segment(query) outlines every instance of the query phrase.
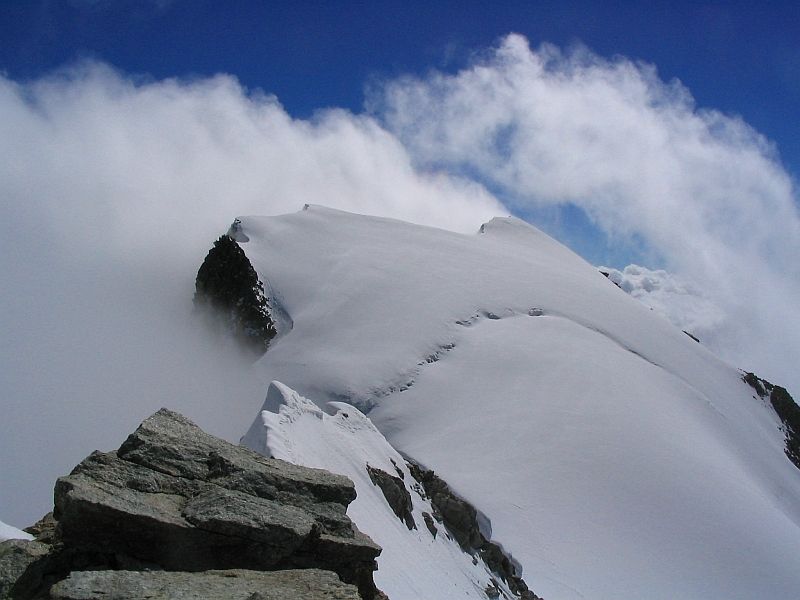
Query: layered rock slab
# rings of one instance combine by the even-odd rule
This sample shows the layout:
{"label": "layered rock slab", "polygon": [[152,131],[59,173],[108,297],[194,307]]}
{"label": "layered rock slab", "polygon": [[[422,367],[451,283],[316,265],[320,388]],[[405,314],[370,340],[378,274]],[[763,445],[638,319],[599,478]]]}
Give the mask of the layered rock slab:
{"label": "layered rock slab", "polygon": [[265,457],[210,436],[180,414],[163,409],[144,421],[116,452],[92,454],[56,483],[54,516],[56,527],[51,551],[27,569],[15,585],[15,597],[41,596],[49,586],[70,574],[80,580],[76,572],[116,570],[138,571],[207,572],[214,570],[274,571],[296,569],[320,569],[332,572],[334,578],[355,587],[363,598],[372,599],[377,593],[372,576],[381,549],[355,527],[346,514],[347,505],[355,498],[354,484],[346,477]]}
{"label": "layered rock slab", "polygon": [[223,598],[231,600],[307,600],[311,598],[321,600],[361,600],[358,591],[354,586],[342,583],[333,572],[312,569],[269,572],[261,572],[242,570],[211,571],[200,573],[166,572],[106,571],[87,571],[74,573],[51,588],[51,597],[55,600],[195,600],[213,598]]}
{"label": "layered rock slab", "polygon": [[32,564],[47,554],[49,547],[38,542],[18,539],[11,539],[0,542],[0,599],[10,598],[14,584]]}

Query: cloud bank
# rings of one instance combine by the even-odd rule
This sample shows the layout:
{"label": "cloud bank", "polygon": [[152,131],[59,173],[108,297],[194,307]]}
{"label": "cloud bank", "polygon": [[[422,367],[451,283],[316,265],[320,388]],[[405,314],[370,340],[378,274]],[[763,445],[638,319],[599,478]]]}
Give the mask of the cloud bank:
{"label": "cloud bank", "polygon": [[578,206],[613,240],[642,239],[668,270],[699,283],[708,299],[725,313],[724,319],[710,327],[705,342],[732,362],[800,391],[795,358],[800,355],[800,321],[797,302],[800,297],[800,226],[796,189],[769,142],[739,118],[696,107],[689,91],[677,81],[662,82],[654,67],[619,57],[609,61],[581,48],[567,53],[546,44],[533,51],[522,36],[510,35],[457,74],[432,73],[424,78],[403,77],[372,90],[369,107],[409,150],[418,166],[472,174],[519,211],[556,206]]}
{"label": "cloud bank", "polygon": [[724,322],[725,316],[721,309],[708,297],[702,287],[662,269],[653,270],[637,265],[631,264],[620,270],[608,267],[598,268],[622,289],[647,305],[665,317],[678,328],[704,340],[714,335]]}
{"label": "cloud bank", "polygon": [[310,202],[467,232],[507,209],[487,187],[516,212],[536,207],[579,206],[612,239],[642,238],[683,281],[695,281],[716,312],[702,339],[733,362],[800,391],[794,360],[800,355],[799,282],[800,229],[793,186],[768,143],[741,120],[694,107],[689,92],[677,83],[662,83],[653,68],[623,59],[605,60],[584,51],[565,54],[547,45],[533,52],[522,37],[510,35],[459,73],[387,81],[372,90],[365,114],[326,109],[308,120],[293,119],[271,95],[245,89],[232,77],[155,81],[123,74],[91,61],[25,84],[0,76],[0,276],[4,282],[0,363],[3,391],[0,420],[0,517],[18,526],[31,522],[49,509],[52,481],[92,450],[115,448],[134,422],[167,403],[212,432],[236,442],[263,401],[264,386],[237,357],[220,354],[190,319],[194,274],[211,242],[239,215],[285,213]]}
{"label": "cloud bank", "polygon": [[262,404],[265,387],[237,357],[221,355],[196,327],[190,316],[195,273],[211,244],[238,215],[294,212],[307,202],[467,231],[505,209],[479,185],[464,179],[415,169],[402,145],[371,118],[337,110],[322,112],[309,121],[293,120],[273,97],[243,89],[232,76],[189,81],[147,81],[123,75],[102,64],[87,63],[24,85],[0,76],[0,276],[3,282],[0,352],[3,397],[0,412],[0,514],[12,524],[27,525],[50,509],[53,481],[91,451],[117,447],[134,424],[165,404],[182,412],[213,432],[237,442]]}

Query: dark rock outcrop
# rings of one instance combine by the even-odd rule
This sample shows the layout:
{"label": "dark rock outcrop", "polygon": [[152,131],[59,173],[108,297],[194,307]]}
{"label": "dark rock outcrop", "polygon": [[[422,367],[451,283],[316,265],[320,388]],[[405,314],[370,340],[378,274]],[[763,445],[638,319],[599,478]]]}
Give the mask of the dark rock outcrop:
{"label": "dark rock outcrop", "polygon": [[258,355],[263,354],[267,349],[270,341],[277,333],[264,292],[263,284],[259,280],[256,272],[246,255],[233,238],[224,234],[215,242],[198,271],[196,279],[196,291],[193,299],[195,310],[204,316],[208,325],[216,332],[229,334],[244,347]]}
{"label": "dark rock outcrop", "polygon": [[432,471],[423,468],[412,461],[409,466],[413,477],[421,484],[435,511],[434,516],[443,523],[452,536],[464,550],[476,549],[480,547],[483,540],[478,527],[477,512],[471,505],[452,492],[447,484]]}
{"label": "dark rock outcrop", "polygon": [[[56,483],[54,516],[56,527],[52,534],[46,524],[40,529],[54,541],[50,552],[29,565],[14,586],[14,597],[46,597],[47,589],[72,573],[74,581],[89,581],[77,571],[140,571],[203,572],[225,570],[274,571],[292,569],[322,569],[341,582],[343,595],[306,595],[310,598],[349,598],[352,591],[369,600],[378,594],[372,578],[380,548],[356,529],[345,513],[347,505],[356,497],[353,483],[345,477],[268,458],[210,436],[182,416],[163,409],[144,421],[115,453],[94,453]],[[126,585],[147,575],[92,576]],[[124,597],[111,594],[97,598]],[[71,589],[66,583],[56,589]]]}
{"label": "dark rock outcrop", "polygon": [[428,497],[435,512],[433,516],[444,525],[447,530],[465,551],[479,556],[490,569],[505,582],[513,593],[524,600],[541,600],[532,592],[519,574],[515,565],[504,552],[501,546],[486,539],[479,527],[477,511],[474,507],[454,493],[445,482],[432,471],[410,460],[408,464],[412,475],[420,484],[424,493]]}
{"label": "dark rock outcrop", "polygon": [[429,531],[434,539],[436,538],[438,532],[438,528],[436,526],[433,516],[427,512],[423,512],[422,515],[426,526]]}
{"label": "dark rock outcrop", "polygon": [[25,532],[33,535],[36,541],[46,544],[51,544],[55,542],[55,535],[57,523],[54,518],[52,512],[47,513],[47,514],[34,524],[24,529]]}
{"label": "dark rock outcrop", "polygon": [[600,270],[598,271],[604,276],[612,283],[617,287],[621,289],[622,289],[620,285],[620,284],[615,281],[610,277],[610,273],[608,271]]}
{"label": "dark rock outcrop", "polygon": [[752,387],[760,397],[764,399],[769,398],[772,407],[782,422],[785,435],[785,453],[795,466],[800,468],[800,409],[786,389],[780,386],[774,385],[750,372],[746,372],[742,377],[743,381]]}
{"label": "dark rock outcrop", "polygon": [[682,330],[683,332],[693,340],[698,343],[700,343],[700,339],[691,333],[685,330]]}
{"label": "dark rock outcrop", "polygon": [[380,488],[390,507],[397,517],[405,523],[409,530],[416,529],[416,524],[411,511],[413,506],[411,496],[401,479],[386,472],[368,465],[367,464],[366,468],[372,483]]}

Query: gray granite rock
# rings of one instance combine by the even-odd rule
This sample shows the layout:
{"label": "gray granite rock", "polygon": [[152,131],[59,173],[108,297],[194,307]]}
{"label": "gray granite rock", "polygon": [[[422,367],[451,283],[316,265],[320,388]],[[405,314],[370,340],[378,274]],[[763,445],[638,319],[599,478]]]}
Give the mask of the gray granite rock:
{"label": "gray granite rock", "polygon": [[13,539],[0,542],[0,600],[4,600],[12,597],[11,592],[16,582],[31,565],[46,555],[49,549],[47,545],[34,541]]}
{"label": "gray granite rock", "polygon": [[382,470],[367,465],[366,468],[372,483],[380,488],[388,504],[398,518],[405,523],[409,530],[416,529],[416,524],[411,511],[413,507],[411,496],[401,479]]}
{"label": "gray granite rock", "polygon": [[[434,513],[433,517],[424,513],[426,525],[435,538],[437,529],[434,523],[434,518],[443,524],[447,530],[459,544],[464,551],[472,554],[475,561],[479,555],[486,566],[504,581],[515,596],[525,600],[542,600],[530,590],[518,571],[518,567],[499,545],[486,538],[480,529],[475,508],[452,491],[444,480],[433,472],[412,461],[408,465],[413,478],[419,482],[425,495],[430,499]],[[499,597],[498,585],[491,585],[485,591],[488,597]]]}
{"label": "gray granite rock", "polygon": [[36,541],[47,544],[52,544],[55,540],[55,530],[57,524],[53,516],[52,512],[49,512],[34,524],[28,527],[24,528],[24,531],[34,536]]}
{"label": "gray granite rock", "polygon": [[35,569],[26,568],[17,585],[22,597],[40,597],[55,582],[81,571],[147,571],[143,578],[156,571],[201,572],[224,570],[272,571],[298,568],[331,570],[333,578],[355,585],[366,600],[378,595],[372,578],[380,548],[354,526],[346,514],[347,505],[356,497],[351,480],[322,470],[306,468],[262,456],[209,435],[181,415],[163,409],[143,422],[116,452],[92,454],[56,483],[53,517],[57,527],[48,534],[54,546]]}
{"label": "gray granite rock", "polygon": [[354,485],[348,478],[322,470],[302,467],[278,460],[266,458],[248,449],[230,444],[206,433],[184,417],[174,412],[162,409],[147,419],[120,447],[118,455],[122,459],[168,475],[198,480],[218,480],[219,485],[262,497],[297,503],[303,505],[312,502],[331,502],[347,506],[356,496]]}
{"label": "gray granite rock", "polygon": [[358,591],[354,586],[342,583],[332,572],[313,569],[266,572],[241,570],[211,571],[199,573],[173,572],[99,571],[74,572],[66,579],[53,586],[50,593],[53,600],[198,600],[203,599],[226,600],[361,600]]}

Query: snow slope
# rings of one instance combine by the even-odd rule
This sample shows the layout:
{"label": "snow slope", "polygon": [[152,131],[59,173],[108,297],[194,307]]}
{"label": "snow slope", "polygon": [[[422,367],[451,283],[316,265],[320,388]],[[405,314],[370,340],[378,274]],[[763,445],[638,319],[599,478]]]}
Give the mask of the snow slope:
{"label": "snow slope", "polygon": [[[388,443],[383,436],[361,412],[346,403],[334,402],[329,407],[335,414],[326,414],[312,402],[278,382],[272,382],[261,418],[254,423],[243,444],[264,454],[305,466],[325,469],[345,475],[352,479],[356,487],[357,497],[348,508],[348,514],[358,526],[384,549],[378,559],[379,568],[375,575],[376,585],[391,598],[486,599],[484,591],[491,583],[492,575],[482,562],[474,563],[445,532],[441,524],[435,537],[425,526],[422,512],[434,513],[429,501],[420,495],[405,461]],[[410,530],[391,510],[382,492],[369,478],[367,465],[393,475],[402,472],[402,480],[412,499],[415,528]],[[503,587],[504,592],[510,596],[511,592]]]}
{"label": "snow slope", "polygon": [[0,521],[0,541],[12,539],[17,539],[32,540],[33,536],[21,530]]}
{"label": "snow slope", "polygon": [[[244,251],[293,324],[257,364],[265,383],[277,379],[323,406],[330,400],[344,400],[362,408],[396,449],[435,470],[457,491],[491,519],[493,535],[522,564],[529,587],[548,600],[563,598],[752,598],[800,598],[800,472],[787,460],[778,416],[741,381],[741,374],[619,288],[572,252],[528,224],[513,218],[492,220],[471,236],[397,222],[314,207],[279,217],[240,219]],[[291,437],[296,448],[311,442],[299,433]]]}

